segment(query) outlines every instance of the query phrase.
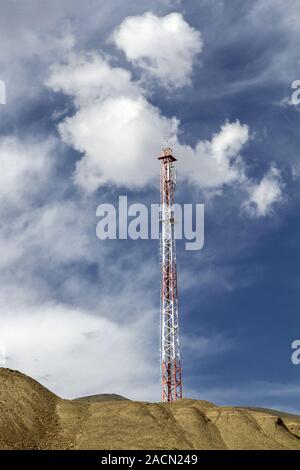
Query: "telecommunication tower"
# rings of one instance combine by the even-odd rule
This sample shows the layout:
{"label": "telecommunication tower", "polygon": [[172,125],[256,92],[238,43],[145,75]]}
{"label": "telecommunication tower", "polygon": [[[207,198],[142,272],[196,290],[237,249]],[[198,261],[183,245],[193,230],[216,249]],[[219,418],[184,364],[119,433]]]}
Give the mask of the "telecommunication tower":
{"label": "telecommunication tower", "polygon": [[163,149],[162,153],[158,158],[161,162],[161,187],[160,234],[161,282],[161,310],[160,314],[161,328],[161,365],[162,401],[170,402],[182,398],[182,372],[180,358],[179,335],[178,308],[177,274],[176,261],[176,250],[174,230],[174,195],[176,183],[176,175],[174,162],[178,160],[174,157],[171,149],[168,147]]}

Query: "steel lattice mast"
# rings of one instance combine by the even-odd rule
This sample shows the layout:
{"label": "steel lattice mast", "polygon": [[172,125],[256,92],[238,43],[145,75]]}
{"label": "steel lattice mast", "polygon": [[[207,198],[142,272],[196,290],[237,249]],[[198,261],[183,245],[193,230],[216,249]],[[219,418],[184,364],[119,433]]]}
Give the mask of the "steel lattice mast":
{"label": "steel lattice mast", "polygon": [[162,274],[161,287],[161,367],[162,389],[162,400],[170,402],[182,398],[182,374],[180,358],[179,337],[178,310],[177,275],[176,262],[176,251],[174,231],[174,194],[176,183],[176,176],[174,164],[176,160],[170,148],[164,148],[162,154],[158,158],[161,162],[161,204],[160,219],[161,223],[160,242],[161,270]]}

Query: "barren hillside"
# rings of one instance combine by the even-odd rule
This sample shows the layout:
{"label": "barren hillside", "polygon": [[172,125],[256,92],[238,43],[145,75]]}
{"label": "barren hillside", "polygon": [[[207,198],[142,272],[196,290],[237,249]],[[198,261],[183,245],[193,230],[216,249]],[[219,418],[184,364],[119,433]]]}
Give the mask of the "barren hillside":
{"label": "barren hillside", "polygon": [[118,396],[102,395],[75,400],[62,400],[32,379],[16,371],[0,368],[0,449],[296,449],[300,449],[300,416],[287,415],[283,413],[267,410],[219,407],[209,402],[187,399],[171,404],[135,402],[123,399]]}

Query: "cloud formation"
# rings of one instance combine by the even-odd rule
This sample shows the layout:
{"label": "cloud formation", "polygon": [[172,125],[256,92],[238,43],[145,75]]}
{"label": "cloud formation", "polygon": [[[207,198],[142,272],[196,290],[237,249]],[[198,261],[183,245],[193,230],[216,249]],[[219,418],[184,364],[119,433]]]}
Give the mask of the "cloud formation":
{"label": "cloud formation", "polygon": [[1,311],[1,343],[5,353],[7,366],[20,370],[34,377],[56,393],[66,398],[74,398],[94,394],[100,391],[108,393],[119,393],[131,398],[149,400],[159,398],[156,383],[156,371],[152,363],[152,357],[147,348],[147,337],[141,342],[141,331],[150,331],[146,328],[147,318],[143,319],[143,326],[138,322],[133,326],[122,325],[112,320],[98,316],[94,316],[85,311],[56,304],[45,304],[40,307],[32,307],[28,310],[16,311],[14,315]]}
{"label": "cloud formation", "polygon": [[119,96],[96,102],[89,106],[81,107],[76,114],[59,125],[59,129],[62,139],[84,154],[83,158],[76,164],[75,181],[80,187],[88,191],[92,191],[107,183],[134,188],[141,188],[152,182],[157,174],[157,162],[154,156],[159,153],[159,143],[164,141],[164,135],[171,132],[176,126],[176,120],[163,117],[158,109],[153,106],[143,97],[134,98],[126,96]]}
{"label": "cloud formation", "polygon": [[184,19],[182,14],[173,12],[163,17],[157,16],[149,12],[147,12],[140,16],[135,16],[127,17],[113,33],[112,38],[116,46],[124,52],[128,61],[141,69],[144,73],[146,78],[153,78],[158,80],[160,84],[170,88],[178,88],[191,83],[191,77],[194,60],[201,51],[203,44],[200,32],[191,27]]}
{"label": "cloud formation", "polygon": [[205,191],[207,195],[220,194],[225,185],[240,184],[248,193],[247,199],[242,205],[244,212],[253,217],[262,217],[269,214],[274,203],[281,200],[282,188],[277,170],[272,166],[258,185],[247,177],[245,160],[241,154],[250,137],[249,125],[240,123],[238,119],[233,122],[226,121],[210,140],[198,141],[194,147],[180,143],[180,123],[176,116],[170,118],[163,115],[159,109],[150,103],[147,91],[141,83],[133,80],[129,70],[112,66],[108,59],[96,53],[75,55],[73,52],[65,63],[57,63],[52,66],[47,85],[55,91],[61,91],[73,99],[76,109],[75,115],[64,118],[59,124],[58,128],[61,139],[83,155],[77,162],[74,177],[75,183],[86,192],[91,193],[107,183],[132,189],[139,189],[155,183],[157,179],[157,162],[154,156],[159,153],[161,145],[168,135],[170,144],[179,158],[178,165],[180,177]]}
{"label": "cloud formation", "polygon": [[274,204],[280,202],[283,198],[283,185],[280,171],[274,166],[272,166],[259,183],[250,185],[248,190],[249,196],[247,200],[243,204],[242,208],[252,217],[263,217],[272,213],[274,206]]}
{"label": "cloud formation", "polygon": [[[5,354],[5,366],[18,369],[32,376],[57,393],[67,397],[110,391],[137,398],[151,399],[158,398],[158,390],[155,384],[158,376],[157,361],[155,355],[159,347],[147,349],[154,336],[151,332],[155,324],[152,291],[148,284],[152,274],[151,266],[145,269],[145,261],[139,263],[143,272],[139,273],[131,261],[122,275],[121,266],[128,253],[121,252],[111,267],[111,250],[115,251],[115,247],[99,244],[95,234],[95,215],[92,209],[92,217],[84,199],[68,198],[54,191],[43,200],[46,182],[52,175],[54,157],[51,145],[11,138],[1,140],[0,156],[6,169],[9,161],[13,163],[7,176],[11,185],[3,186],[1,217],[5,220],[0,235],[1,260],[0,311],[1,322],[0,341],[0,361]],[[131,305],[137,288],[146,291],[145,284],[148,292]],[[95,275],[86,275],[91,264],[96,271]],[[115,287],[118,291],[116,298],[112,300],[112,291]],[[105,279],[101,275],[101,269],[105,265]],[[62,176],[58,174],[56,190]],[[142,320],[139,313],[143,308]]]}
{"label": "cloud formation", "polygon": [[220,189],[226,184],[243,181],[245,177],[240,152],[249,139],[249,126],[238,121],[222,125],[220,131],[212,136],[211,141],[198,141],[195,147],[179,144],[180,122],[175,116],[171,118],[163,116],[160,110],[151,104],[147,98],[147,91],[137,82],[133,81],[131,75],[127,70],[112,66],[107,59],[97,54],[76,57],[73,53],[67,63],[53,65],[47,85],[55,91],[61,91],[72,97],[77,110],[73,116],[65,118],[58,127],[61,136],[64,141],[83,154],[82,158],[77,162],[75,173],[75,182],[87,192],[91,192],[108,183],[134,188],[140,188],[153,183],[157,175],[157,163],[155,158],[167,136],[175,152],[181,159],[179,163],[180,174],[189,181],[204,189]]}
{"label": "cloud formation", "polygon": [[41,140],[32,138],[19,140],[14,135],[0,137],[0,160],[1,164],[0,181],[0,197],[6,204],[22,206],[24,199],[34,194],[49,177],[53,164],[50,157],[55,145],[55,139]]}
{"label": "cloud formation", "polygon": [[220,189],[223,185],[238,182],[242,183],[246,178],[244,171],[244,167],[243,160],[240,153],[250,137],[249,125],[241,124],[238,120],[234,122],[225,122],[221,127],[220,131],[212,136],[212,140],[199,141],[196,145],[194,149],[190,146],[177,145],[179,155],[184,156],[180,162],[182,166],[181,170],[184,176],[191,182],[201,186],[201,188],[209,190]]}
{"label": "cloud formation", "polygon": [[138,96],[141,92],[137,83],[133,82],[129,71],[123,68],[116,67],[112,67],[107,59],[105,59],[102,55],[93,53],[81,54],[72,53],[67,57],[67,61],[63,63],[54,63],[50,69],[51,72],[46,84],[55,91],[59,91],[73,97],[77,106],[87,106],[95,101],[122,95],[133,97]]}

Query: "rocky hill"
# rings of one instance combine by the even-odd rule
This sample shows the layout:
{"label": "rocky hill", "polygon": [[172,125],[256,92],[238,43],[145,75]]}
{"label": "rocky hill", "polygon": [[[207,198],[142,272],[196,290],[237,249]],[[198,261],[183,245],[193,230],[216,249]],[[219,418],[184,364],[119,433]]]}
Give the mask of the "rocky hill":
{"label": "rocky hill", "polygon": [[205,401],[186,399],[171,404],[136,402],[127,400],[117,395],[98,395],[75,400],[64,400],[58,397],[34,380],[16,371],[0,368],[0,449],[296,449],[300,450],[300,416],[287,415],[276,411],[244,408],[220,407]]}

